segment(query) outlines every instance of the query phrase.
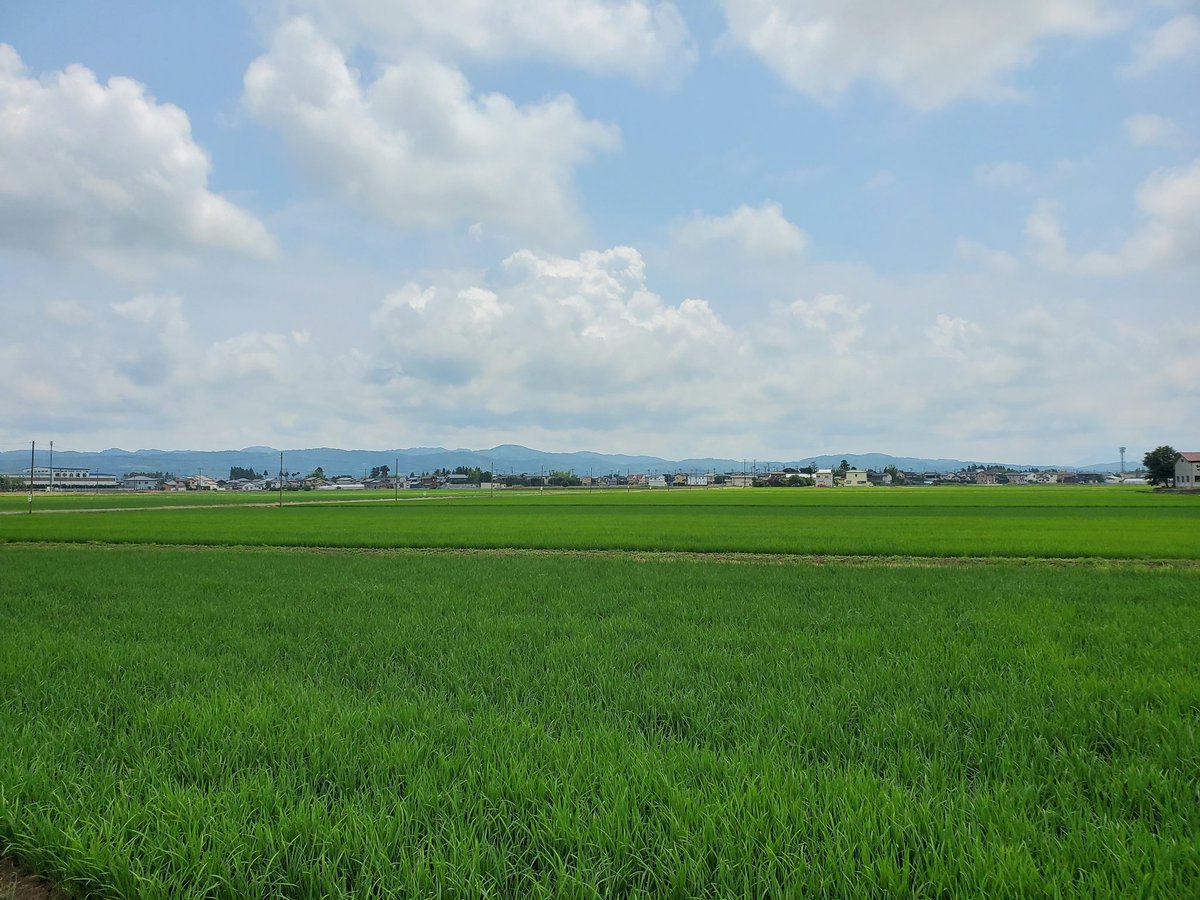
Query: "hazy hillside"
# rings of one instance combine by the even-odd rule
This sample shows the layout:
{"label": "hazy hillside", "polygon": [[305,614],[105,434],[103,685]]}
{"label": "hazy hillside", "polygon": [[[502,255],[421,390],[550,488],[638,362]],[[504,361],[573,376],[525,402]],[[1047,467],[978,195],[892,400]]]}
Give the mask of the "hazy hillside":
{"label": "hazy hillside", "polygon": [[[844,459],[854,467],[881,470],[891,464],[903,470],[948,472],[980,462],[941,458],[896,457],[881,453],[819,455],[790,460],[762,460],[715,458],[669,460],[654,456],[611,454],[583,451],[567,453],[545,452],[510,443],[487,449],[414,448],[379,450],[347,450],[334,447],[284,450],[284,469],[304,475],[320,467],[328,474],[366,475],[373,467],[385,465],[404,473],[469,466],[515,473],[560,470],[597,474],[677,471],[694,472],[776,468],[786,465],[796,466],[835,467]],[[133,471],[161,471],[181,475],[201,473],[222,479],[234,465],[272,474],[280,469],[280,450],[256,445],[238,450],[206,451],[144,449],[129,451],[115,448],[97,452],[57,450],[54,456],[55,467],[83,467],[121,476]],[[29,466],[28,450],[0,452],[0,472],[17,472]],[[1119,462],[1094,466],[1058,468],[1082,468],[1092,471],[1119,471]],[[48,448],[37,449],[37,465],[49,463]]]}

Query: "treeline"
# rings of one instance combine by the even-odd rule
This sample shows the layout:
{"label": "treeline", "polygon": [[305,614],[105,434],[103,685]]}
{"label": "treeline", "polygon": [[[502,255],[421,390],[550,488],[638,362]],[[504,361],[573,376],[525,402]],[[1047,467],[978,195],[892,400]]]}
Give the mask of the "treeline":
{"label": "treeline", "polygon": [[265,469],[260,476],[254,469],[237,466],[231,466],[229,474],[229,480],[232,481],[240,479],[254,480],[271,477]]}

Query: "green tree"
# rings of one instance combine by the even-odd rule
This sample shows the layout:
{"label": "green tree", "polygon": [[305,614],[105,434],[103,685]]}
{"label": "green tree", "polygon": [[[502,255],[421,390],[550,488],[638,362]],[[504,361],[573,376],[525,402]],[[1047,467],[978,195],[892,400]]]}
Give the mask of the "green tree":
{"label": "green tree", "polygon": [[1173,485],[1175,461],[1177,453],[1170,445],[1162,445],[1146,453],[1143,458],[1143,465],[1147,472],[1148,481],[1152,484],[1158,486],[1169,486]]}
{"label": "green tree", "polygon": [[309,474],[308,478],[325,479],[325,474],[322,466],[318,466],[314,471]]}

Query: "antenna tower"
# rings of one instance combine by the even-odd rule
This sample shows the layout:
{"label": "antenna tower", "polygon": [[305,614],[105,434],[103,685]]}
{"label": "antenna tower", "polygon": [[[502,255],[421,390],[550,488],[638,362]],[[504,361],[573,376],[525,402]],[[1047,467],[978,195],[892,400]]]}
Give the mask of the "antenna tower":
{"label": "antenna tower", "polygon": [[1119,448],[1120,456],[1120,471],[1122,476],[1126,475],[1125,474],[1125,457],[1127,448],[1123,446]]}

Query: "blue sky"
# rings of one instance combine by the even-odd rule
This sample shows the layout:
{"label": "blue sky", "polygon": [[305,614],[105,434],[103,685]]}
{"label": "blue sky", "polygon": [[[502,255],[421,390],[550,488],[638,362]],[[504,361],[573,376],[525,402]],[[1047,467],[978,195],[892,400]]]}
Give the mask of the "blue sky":
{"label": "blue sky", "polygon": [[1200,6],[1189,2],[1069,0],[994,2],[531,0],[519,5],[470,0],[286,0],[205,4],[9,2],[0,13],[0,381],[6,393],[0,448],[53,439],[60,447],[487,446],[510,441],[548,449],[792,458],[830,451],[1078,463],[1115,459],[1117,446],[1200,445]]}

